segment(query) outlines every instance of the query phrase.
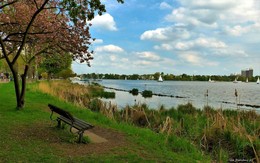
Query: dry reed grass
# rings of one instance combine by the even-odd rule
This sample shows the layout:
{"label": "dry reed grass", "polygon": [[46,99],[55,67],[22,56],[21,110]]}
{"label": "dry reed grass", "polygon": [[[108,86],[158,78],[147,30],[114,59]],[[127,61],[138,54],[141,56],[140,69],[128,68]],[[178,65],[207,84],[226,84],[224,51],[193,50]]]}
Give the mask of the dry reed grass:
{"label": "dry reed grass", "polygon": [[255,147],[254,141],[255,142],[259,140],[258,129],[255,127],[253,132],[249,134],[244,123],[245,120],[251,122],[253,125],[258,119],[259,121],[259,116],[253,111],[239,111],[235,112],[228,116],[224,114],[222,110],[220,109],[216,111],[204,110],[205,114],[207,118],[207,123],[205,127],[201,138],[200,143],[201,148],[211,153],[216,147],[219,148],[224,148],[229,151],[229,155],[232,156],[237,157],[235,153],[233,152],[239,142],[235,142],[234,139],[246,141],[245,139],[247,139],[250,145],[243,146],[243,152],[256,160],[256,162],[259,162],[259,151]]}
{"label": "dry reed grass", "polygon": [[126,106],[120,113],[121,120],[126,121],[124,122],[132,123],[138,126],[143,127],[149,127],[150,125],[150,123],[148,119],[147,114],[145,110],[142,106],[143,105],[136,105],[132,107],[128,106]]}
{"label": "dry reed grass", "polygon": [[[124,109],[120,110],[116,106],[111,103],[103,102],[98,99],[91,99],[90,92],[100,88],[87,87],[80,85],[62,81],[54,81],[50,82],[39,82],[39,89],[44,92],[60,98],[61,99],[72,102],[77,105],[79,105],[101,113],[110,119],[118,121],[122,121],[142,127],[147,127],[154,131],[166,134],[168,138],[172,134],[182,137],[194,136],[186,129],[192,125],[196,126],[196,119],[203,118],[206,123],[204,125],[200,130],[200,135],[196,138],[200,146],[204,151],[212,152],[214,153],[217,148],[222,148],[228,151],[230,156],[236,156],[235,151],[241,149],[237,149],[237,144],[233,143],[237,140],[247,141],[250,145],[243,146],[247,149],[242,149],[248,153],[250,157],[255,158],[256,162],[259,162],[259,146],[254,145],[260,139],[259,116],[255,111],[232,111],[214,110],[208,106],[204,108],[203,112],[195,109],[190,103],[177,108],[177,110],[170,112],[163,108],[156,110],[149,110],[146,105],[139,104],[132,106],[126,106]],[[250,128],[250,134],[247,128],[245,121],[251,125],[254,124],[254,126]],[[189,121],[189,118],[193,118],[195,121]]]}
{"label": "dry reed grass", "polygon": [[165,121],[164,121],[160,131],[161,133],[165,133],[169,136],[172,132],[173,128],[173,122],[172,118],[171,118],[168,116],[167,116]]}
{"label": "dry reed grass", "polygon": [[73,84],[67,81],[61,80],[63,81],[60,81],[56,80],[58,81],[40,82],[37,88],[41,91],[50,95],[58,97],[60,99],[65,100],[65,101],[74,103],[76,105],[85,107],[89,102],[90,100],[90,92],[88,88],[78,84]]}

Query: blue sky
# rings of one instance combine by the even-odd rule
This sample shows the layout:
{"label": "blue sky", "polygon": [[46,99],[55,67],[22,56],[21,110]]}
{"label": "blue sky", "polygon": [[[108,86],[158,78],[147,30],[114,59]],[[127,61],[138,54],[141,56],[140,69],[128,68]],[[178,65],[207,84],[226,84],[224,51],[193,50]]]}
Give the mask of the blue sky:
{"label": "blue sky", "polygon": [[73,63],[72,67],[74,71],[79,74],[86,73],[92,73],[145,74],[159,72],[169,73],[177,75],[184,73],[191,75],[228,75],[232,73],[240,73],[242,69],[254,68],[254,75],[260,75],[260,0],[153,0],[125,0],[125,4],[119,4],[114,0],[103,0],[102,2],[106,4],[107,12],[101,16],[96,16],[92,23],[91,33],[93,38],[97,39],[91,47],[95,51],[94,55],[94,59],[91,63],[91,67],[87,67],[86,64]]}

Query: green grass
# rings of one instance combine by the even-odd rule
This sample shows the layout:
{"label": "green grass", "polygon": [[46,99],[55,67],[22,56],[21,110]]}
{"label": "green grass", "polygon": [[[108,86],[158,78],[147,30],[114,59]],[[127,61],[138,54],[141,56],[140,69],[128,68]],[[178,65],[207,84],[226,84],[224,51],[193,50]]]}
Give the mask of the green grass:
{"label": "green grass", "polygon": [[[88,110],[60,100],[47,94],[42,93],[34,89],[35,84],[28,84],[25,102],[25,109],[18,111],[16,108],[13,83],[0,83],[0,139],[0,162],[198,162],[210,162],[210,157],[202,154],[199,150],[186,139],[173,136],[169,138],[164,134],[155,133],[149,129],[136,127],[122,122],[118,122],[109,119],[99,113]],[[118,132],[124,133],[128,144],[127,146],[116,147],[112,150],[105,153],[79,154],[78,155],[68,154],[67,150],[72,148],[76,151],[94,144],[79,144],[75,143],[75,135],[71,134],[68,130],[63,130],[55,128],[56,122],[50,121],[50,111],[48,108],[48,103],[56,105],[67,110],[76,116],[96,126],[112,129]]]}

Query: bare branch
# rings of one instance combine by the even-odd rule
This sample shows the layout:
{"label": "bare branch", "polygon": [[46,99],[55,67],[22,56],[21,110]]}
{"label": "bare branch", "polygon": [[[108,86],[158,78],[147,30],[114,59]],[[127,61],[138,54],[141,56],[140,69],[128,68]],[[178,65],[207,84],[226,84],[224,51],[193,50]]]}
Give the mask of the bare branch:
{"label": "bare branch", "polygon": [[36,6],[37,9],[39,9],[38,5],[36,1],[37,0],[34,0],[34,2]]}
{"label": "bare branch", "polygon": [[34,13],[26,29],[25,34],[23,38],[21,46],[20,46],[18,51],[12,62],[12,64],[15,63],[18,58],[19,57],[24,46],[27,38],[27,35],[34,21],[39,13],[43,10],[45,5],[49,2],[49,0],[45,0],[41,7]]}
{"label": "bare branch", "polygon": [[6,49],[4,45],[4,43],[1,37],[0,38],[0,44],[2,48],[3,55],[6,60],[9,66],[11,64],[10,59],[8,57],[8,53],[7,55]]}
{"label": "bare branch", "polygon": [[3,8],[13,4],[17,2],[18,2],[18,0],[14,0],[14,1],[7,3],[1,6],[0,5],[0,10],[3,9]]}

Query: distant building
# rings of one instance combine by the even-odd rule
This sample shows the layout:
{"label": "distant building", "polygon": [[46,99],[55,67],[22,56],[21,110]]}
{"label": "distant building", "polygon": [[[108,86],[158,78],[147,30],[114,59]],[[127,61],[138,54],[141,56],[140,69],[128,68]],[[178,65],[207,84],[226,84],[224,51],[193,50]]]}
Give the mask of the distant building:
{"label": "distant building", "polygon": [[243,77],[247,77],[248,78],[253,77],[253,69],[252,68],[245,70],[241,70],[241,76]]}

